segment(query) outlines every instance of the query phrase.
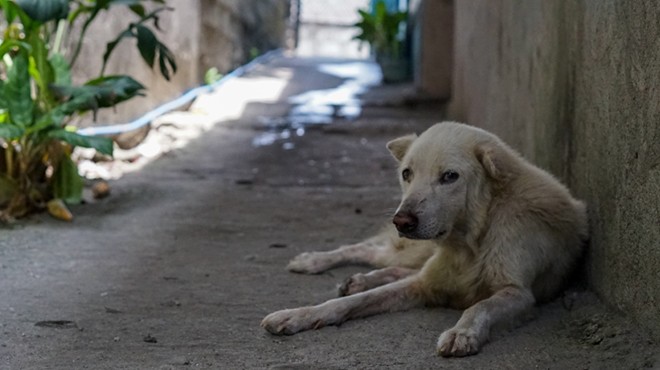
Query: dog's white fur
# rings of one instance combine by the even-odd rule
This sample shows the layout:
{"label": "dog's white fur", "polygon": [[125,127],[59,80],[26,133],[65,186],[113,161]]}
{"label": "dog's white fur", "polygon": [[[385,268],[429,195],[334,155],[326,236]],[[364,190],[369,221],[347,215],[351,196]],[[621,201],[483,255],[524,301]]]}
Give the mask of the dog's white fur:
{"label": "dog's white fur", "polygon": [[439,305],[465,310],[457,324],[440,335],[436,349],[442,356],[462,356],[476,353],[487,340],[492,326],[521,316],[536,303],[556,297],[578,259],[589,233],[585,205],[572,197],[567,189],[549,174],[529,163],[494,135],[477,128],[453,122],[444,122],[433,126],[420,136],[410,135],[388,142],[388,148],[400,163],[400,175],[406,169],[406,180],[400,176],[403,194],[397,215],[415,219],[415,228],[400,227],[401,234],[391,227],[377,236],[360,243],[328,252],[303,253],[290,262],[288,269],[295,272],[317,273],[345,263],[367,263],[383,269],[350,277],[340,288],[342,296],[319,305],[274,312],[263,319],[262,326],[272,334],[290,334],[327,325],[336,325],[350,319],[426,305]]}

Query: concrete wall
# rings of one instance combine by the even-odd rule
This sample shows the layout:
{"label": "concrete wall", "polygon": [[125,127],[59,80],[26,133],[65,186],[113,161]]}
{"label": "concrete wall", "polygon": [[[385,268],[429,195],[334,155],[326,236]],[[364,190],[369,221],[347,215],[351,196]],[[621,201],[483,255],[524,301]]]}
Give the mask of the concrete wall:
{"label": "concrete wall", "polygon": [[[148,87],[147,96],[119,105],[115,112],[105,109],[99,116],[99,123],[118,123],[138,117],[159,104],[179,96],[183,91],[202,84],[205,71],[214,66],[224,73],[247,61],[253,49],[260,52],[283,46],[290,0],[168,0],[168,4],[175,11],[162,13],[160,24],[163,32],[157,32],[158,37],[166,44],[175,55],[179,70],[169,83],[163,79],[157,69],[153,71],[143,62],[132,40],[127,40],[118,46],[110,60],[106,74],[129,74]],[[135,20],[135,15],[117,6],[100,16],[91,28],[74,71],[74,81],[81,83],[99,74],[107,41],[111,40],[131,22]],[[79,125],[84,126],[92,124],[87,116]]]}
{"label": "concrete wall", "polygon": [[452,55],[453,43],[453,29],[454,15],[453,2],[449,0],[435,0],[431,1],[411,0],[409,4],[409,30],[411,30],[412,50],[413,76],[415,87],[424,93],[432,97],[443,100],[449,99],[451,92],[452,66],[452,58],[446,57]]}
{"label": "concrete wall", "polygon": [[533,161],[565,181],[577,195],[589,203],[592,232],[587,261],[587,273],[590,285],[608,303],[630,314],[660,335],[660,23],[660,2],[652,0],[627,1],[607,0],[455,0],[455,39],[451,115],[455,118],[495,132]]}
{"label": "concrete wall", "polygon": [[228,71],[242,64],[256,53],[261,53],[276,48],[284,46],[286,28],[288,23],[290,0],[201,0],[201,13],[200,66],[203,72],[212,67],[216,67],[222,72]]}

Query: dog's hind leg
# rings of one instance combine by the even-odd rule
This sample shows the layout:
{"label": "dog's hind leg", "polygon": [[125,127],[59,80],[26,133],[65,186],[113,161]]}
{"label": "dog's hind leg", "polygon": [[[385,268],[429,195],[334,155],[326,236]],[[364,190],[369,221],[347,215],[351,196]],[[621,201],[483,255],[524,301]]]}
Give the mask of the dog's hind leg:
{"label": "dog's hind leg", "polygon": [[347,320],[364,317],[386,312],[401,311],[416,307],[422,306],[424,302],[421,293],[418,275],[414,275],[409,277],[374,289],[348,296],[333,299],[318,305],[278,311],[270,314],[262,320],[261,326],[272,334],[283,334],[290,335],[302,331],[319,328],[330,325],[338,325]]}
{"label": "dog's hind leg", "polygon": [[340,296],[345,296],[355,294],[361,292],[399,280],[411,275],[419,271],[418,269],[413,269],[395,266],[391,266],[385,268],[376,270],[366,273],[358,273],[346,279],[338,288],[338,292]]}
{"label": "dog's hind leg", "polygon": [[394,266],[416,269],[420,269],[436,250],[432,243],[427,241],[411,240],[399,237],[394,227],[390,226],[376,236],[356,244],[343,246],[335,250],[324,252],[305,252],[292,259],[287,267],[289,271],[301,273],[316,274],[338,266],[350,264],[357,264],[368,265],[379,268]]}
{"label": "dog's hind leg", "polygon": [[287,267],[289,271],[300,273],[317,274],[335,267],[350,264],[360,264],[371,265],[377,267],[383,267],[388,266],[387,262],[392,259],[390,256],[396,253],[392,237],[386,233],[382,233],[378,235],[359,243],[355,244],[342,246],[335,250],[322,252],[307,252],[300,254],[291,260]]}

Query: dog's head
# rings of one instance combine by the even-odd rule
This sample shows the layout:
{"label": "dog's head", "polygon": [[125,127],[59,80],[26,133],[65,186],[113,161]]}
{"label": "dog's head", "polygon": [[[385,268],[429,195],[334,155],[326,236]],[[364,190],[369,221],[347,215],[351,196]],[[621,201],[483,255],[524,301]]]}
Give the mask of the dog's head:
{"label": "dog's head", "polygon": [[399,178],[403,191],[402,200],[392,220],[401,235],[411,239],[431,239],[442,240],[458,229],[465,232],[470,226],[470,219],[476,213],[486,213],[488,206],[492,184],[506,180],[507,173],[500,142],[495,136],[476,128],[448,121],[432,126],[420,136],[408,135],[389,142],[387,146],[391,153],[399,162]]}

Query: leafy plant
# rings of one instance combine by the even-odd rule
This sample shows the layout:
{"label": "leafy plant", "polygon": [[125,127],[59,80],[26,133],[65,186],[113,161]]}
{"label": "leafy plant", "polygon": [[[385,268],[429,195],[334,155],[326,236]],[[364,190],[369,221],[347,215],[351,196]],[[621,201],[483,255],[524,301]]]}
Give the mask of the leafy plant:
{"label": "leafy plant", "polygon": [[216,67],[213,67],[209,69],[205,72],[204,79],[205,84],[210,85],[211,85],[222,79],[223,76]]}
{"label": "leafy plant", "polygon": [[407,19],[408,13],[399,11],[389,13],[384,2],[380,1],[376,3],[373,14],[366,10],[358,10],[361,20],[353,25],[359,29],[360,33],[354,39],[369,43],[373,51],[377,54],[387,54],[396,57],[400,56],[402,41],[400,25]]}
{"label": "leafy plant", "polygon": [[[159,29],[158,14],[167,9],[164,0],[0,0],[0,7],[6,24],[0,45],[0,217],[4,220],[22,216],[35,209],[43,209],[48,201],[54,198],[70,203],[80,202],[83,182],[70,155],[74,146],[93,148],[106,155],[112,155],[113,143],[109,138],[84,136],[76,133],[76,128],[68,124],[75,115],[113,106],[143,94],[144,86],[129,76],[122,75],[104,76],[105,66],[118,43],[124,39],[134,38],[143,60],[152,68],[157,59],[162,76],[167,79],[176,71],[176,64],[170,50],[158,40],[148,23]],[[73,86],[71,79],[71,69],[79,54],[87,31],[98,15],[115,5],[128,7],[137,18],[114,40],[107,44],[99,77],[91,80],[80,86]],[[62,47],[68,31],[81,21],[80,32],[70,32],[75,46],[67,59]],[[146,3],[155,4],[156,10],[147,13]]]}

